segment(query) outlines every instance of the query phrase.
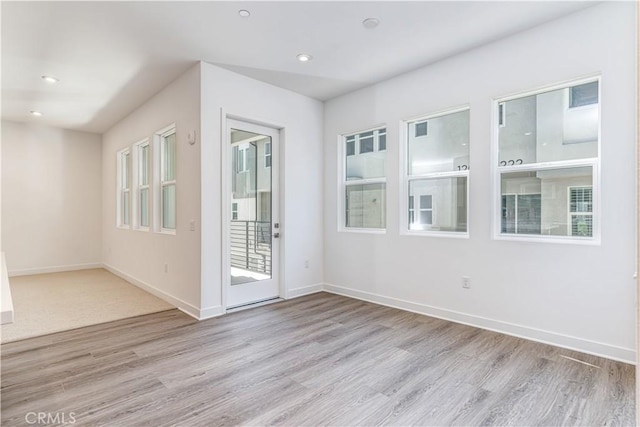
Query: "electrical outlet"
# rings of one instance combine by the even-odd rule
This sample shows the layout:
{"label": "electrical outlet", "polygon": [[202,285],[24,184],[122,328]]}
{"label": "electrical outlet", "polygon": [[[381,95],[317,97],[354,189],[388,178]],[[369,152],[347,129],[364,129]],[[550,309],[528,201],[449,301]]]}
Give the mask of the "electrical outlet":
{"label": "electrical outlet", "polygon": [[189,224],[190,230],[191,231],[195,231],[196,226],[195,221],[196,220],[190,220]]}
{"label": "electrical outlet", "polygon": [[305,260],[304,266],[305,268],[309,268],[309,260]]}
{"label": "electrical outlet", "polygon": [[464,276],[462,278],[462,287],[466,289],[470,289],[471,285],[470,281],[470,277]]}

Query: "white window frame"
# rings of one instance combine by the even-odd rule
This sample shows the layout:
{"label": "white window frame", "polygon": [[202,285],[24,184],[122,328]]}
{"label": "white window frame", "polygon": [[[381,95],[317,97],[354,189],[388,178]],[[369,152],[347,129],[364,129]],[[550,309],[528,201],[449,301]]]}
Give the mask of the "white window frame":
{"label": "white window frame", "polygon": [[[175,235],[178,227],[177,184],[177,178],[178,170],[177,166],[178,150],[179,145],[177,135],[176,125],[172,124],[155,132],[152,151],[153,159],[153,184],[154,189],[153,194],[153,230],[160,234]],[[175,208],[176,222],[176,229],[163,228],[163,199],[162,201],[163,188],[168,185],[175,185],[176,191],[176,204]],[[163,138],[175,133],[176,134],[175,149],[175,158],[176,168],[173,180],[163,181],[164,171],[164,159]]]}
{"label": "white window frame", "polygon": [[[152,220],[151,190],[152,174],[152,151],[149,139],[146,138],[133,145],[133,155],[132,160],[135,165],[133,177],[134,177],[133,187],[137,190],[132,193],[134,201],[134,211],[133,229],[141,231],[149,231]],[[149,198],[149,204],[147,207],[148,218],[147,219],[149,226],[143,226],[141,219],[142,206],[141,203],[142,198],[141,193],[146,188]],[[143,180],[142,177],[143,170],[141,163],[141,151],[143,147],[148,147],[147,163],[147,185],[142,185]]]}
{"label": "white window frame", "polygon": [[[385,193],[388,194],[387,177],[375,178],[352,180],[347,181],[346,170],[346,141],[349,136],[356,135],[355,142],[354,155],[360,155],[359,134],[374,131],[374,152],[377,152],[379,147],[379,130],[384,129],[384,136],[388,135],[388,127],[384,123],[376,126],[362,130],[351,132],[340,133],[337,138],[338,167],[338,190],[337,192],[339,199],[337,204],[338,208],[338,231],[343,232],[377,234],[386,234],[388,225],[387,205],[385,196],[385,228],[346,227],[346,194],[347,186],[369,184],[385,184]],[[388,160],[385,156],[385,175],[387,170],[386,163]],[[384,151],[388,152],[388,139]]]}
{"label": "white window frame", "polygon": [[[492,112],[492,128],[491,171],[494,180],[492,196],[493,213],[492,217],[493,227],[492,236],[494,240],[588,245],[601,245],[601,219],[600,197],[599,193],[601,186],[600,166],[601,162],[601,125],[602,121],[601,106],[602,81],[600,75],[593,75],[582,78],[569,80],[498,98],[494,98]],[[598,130],[597,157],[574,160],[565,160],[515,165],[499,166],[499,104],[508,101],[566,88],[596,81],[598,82]],[[592,195],[593,199],[592,222],[593,237],[584,237],[568,235],[564,236],[501,233],[501,203],[502,197],[501,178],[503,174],[518,172],[531,172],[573,168],[588,167],[592,168]],[[571,224],[567,224],[570,231]]]}
{"label": "white window frame", "polygon": [[[132,208],[131,191],[132,182],[131,165],[132,167],[131,151],[129,147],[117,151],[117,190],[116,213],[116,224],[118,228],[127,229],[131,229]],[[124,210],[123,201],[124,197],[128,197],[129,201],[129,214],[128,223],[124,223]],[[127,170],[129,186],[125,188],[125,179],[124,174],[126,169]],[[128,164],[125,164],[125,155],[128,155]]]}
{"label": "white window frame", "polygon": [[[470,207],[469,203],[470,199],[470,176],[471,150],[469,154],[469,167],[465,170],[451,171],[409,175],[409,125],[413,123],[418,123],[427,122],[432,119],[464,111],[470,111],[470,105],[465,105],[438,111],[428,115],[423,115],[403,120],[400,123],[401,135],[402,142],[400,145],[400,170],[403,176],[400,186],[400,194],[404,195],[401,199],[399,204],[400,210],[400,235],[413,236],[420,236],[469,239],[470,234]],[[467,211],[467,231],[413,230],[410,229],[409,216],[409,200],[410,182],[428,179],[451,178],[459,178],[466,177],[467,183],[466,201]],[[414,218],[418,218],[420,210],[416,208],[419,206],[414,197]],[[435,202],[432,197],[432,224],[433,222],[433,215]],[[429,126],[427,123],[427,136],[429,133]],[[422,136],[416,138],[422,138]]]}

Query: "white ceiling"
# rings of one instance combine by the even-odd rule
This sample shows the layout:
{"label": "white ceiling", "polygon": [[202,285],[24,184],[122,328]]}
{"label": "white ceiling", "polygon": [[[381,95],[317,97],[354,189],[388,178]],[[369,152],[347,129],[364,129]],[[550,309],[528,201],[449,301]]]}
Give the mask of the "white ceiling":
{"label": "white ceiling", "polygon": [[[2,117],[9,120],[41,122],[58,127],[102,133],[198,61],[206,61],[254,78],[322,100],[326,100],[591,6],[595,2],[480,2],[398,2],[309,2],[17,2],[2,1],[1,5],[2,23]],[[371,30],[364,28],[360,22],[369,17],[378,17],[381,25]],[[301,51],[313,55],[314,59],[307,63],[299,63],[295,57]],[[52,75],[61,79],[57,85],[50,85],[41,80],[41,75]],[[251,11],[250,18],[240,18],[238,9]],[[32,110],[43,111],[44,117],[35,118],[28,113]]]}

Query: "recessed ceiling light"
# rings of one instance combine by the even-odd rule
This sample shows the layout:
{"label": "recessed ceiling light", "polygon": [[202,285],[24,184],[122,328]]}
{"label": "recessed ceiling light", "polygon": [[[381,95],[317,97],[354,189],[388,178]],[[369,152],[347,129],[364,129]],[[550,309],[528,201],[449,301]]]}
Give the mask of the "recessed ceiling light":
{"label": "recessed ceiling light", "polygon": [[37,117],[43,116],[43,113],[42,113],[38,111],[33,110],[29,112],[34,116],[38,116]]}
{"label": "recessed ceiling light", "polygon": [[362,23],[363,26],[367,29],[371,29],[375,28],[379,25],[380,21],[376,18],[366,18]]}
{"label": "recessed ceiling light", "polygon": [[52,84],[60,82],[59,81],[59,79],[55,77],[51,76],[44,75],[40,77],[46,82]]}
{"label": "recessed ceiling light", "polygon": [[238,13],[241,17],[246,18],[247,18],[251,15],[250,11],[243,9],[241,10],[239,10]]}
{"label": "recessed ceiling light", "polygon": [[297,59],[301,62],[306,62],[310,61],[313,57],[311,55],[304,53],[302,53],[297,55]]}

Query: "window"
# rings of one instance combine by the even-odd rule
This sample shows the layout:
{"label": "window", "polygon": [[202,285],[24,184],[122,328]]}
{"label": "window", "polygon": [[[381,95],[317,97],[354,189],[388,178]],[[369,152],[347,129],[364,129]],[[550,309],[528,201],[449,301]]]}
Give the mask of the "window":
{"label": "window", "polygon": [[592,187],[569,187],[569,208],[570,216],[569,220],[571,225],[571,235],[574,236],[588,237],[593,235],[593,192]]}
{"label": "window", "polygon": [[570,108],[574,108],[579,107],[586,105],[598,104],[598,82],[591,82],[589,83],[583,84],[571,87],[569,92],[570,98]]}
{"label": "window", "polygon": [[150,191],[149,187],[150,179],[150,145],[148,140],[145,140],[135,145],[137,152],[137,184],[138,224],[139,228],[148,228],[150,221],[149,209],[150,199]]}
{"label": "window", "polygon": [[433,212],[432,201],[432,195],[420,195],[420,203],[419,207],[420,217],[420,224],[431,225],[432,223]]}
{"label": "window", "polygon": [[176,132],[174,127],[160,134],[160,225],[162,231],[172,231],[176,229]]}
{"label": "window", "polygon": [[236,202],[232,203],[232,220],[238,220],[238,203],[234,203]]}
{"label": "window", "polygon": [[385,173],[386,151],[386,128],[373,129],[342,137],[344,166],[342,179],[344,190],[343,197],[344,205],[344,227],[352,229],[386,229],[386,177]]}
{"label": "window", "polygon": [[271,167],[272,163],[271,143],[267,142],[264,146],[265,154],[265,166],[266,168]]}
{"label": "window", "polygon": [[118,226],[128,228],[130,227],[131,195],[131,154],[129,149],[126,149],[118,152],[118,184],[119,190],[117,207],[118,205]]}
{"label": "window", "polygon": [[238,173],[243,172],[248,172],[249,170],[249,163],[247,160],[247,153],[249,149],[248,145],[243,147],[238,147],[237,163],[236,170]]}
{"label": "window", "polygon": [[503,102],[498,104],[498,123],[500,127],[501,127],[505,126],[506,122],[506,116],[505,103]]}
{"label": "window", "polygon": [[406,145],[407,155],[407,172],[405,180],[407,195],[408,222],[403,228],[409,232],[421,232],[429,234],[441,234],[450,235],[467,233],[467,202],[469,167],[469,108],[450,111],[413,121],[405,122],[407,139]]}
{"label": "window", "polygon": [[497,101],[497,109],[501,104],[508,108],[510,120],[506,125],[497,127],[498,149],[498,186],[500,205],[499,236],[534,236],[560,241],[570,237],[574,239],[593,239],[598,237],[594,213],[595,178],[597,174],[599,145],[599,80],[591,80],[557,87],[547,90]]}

